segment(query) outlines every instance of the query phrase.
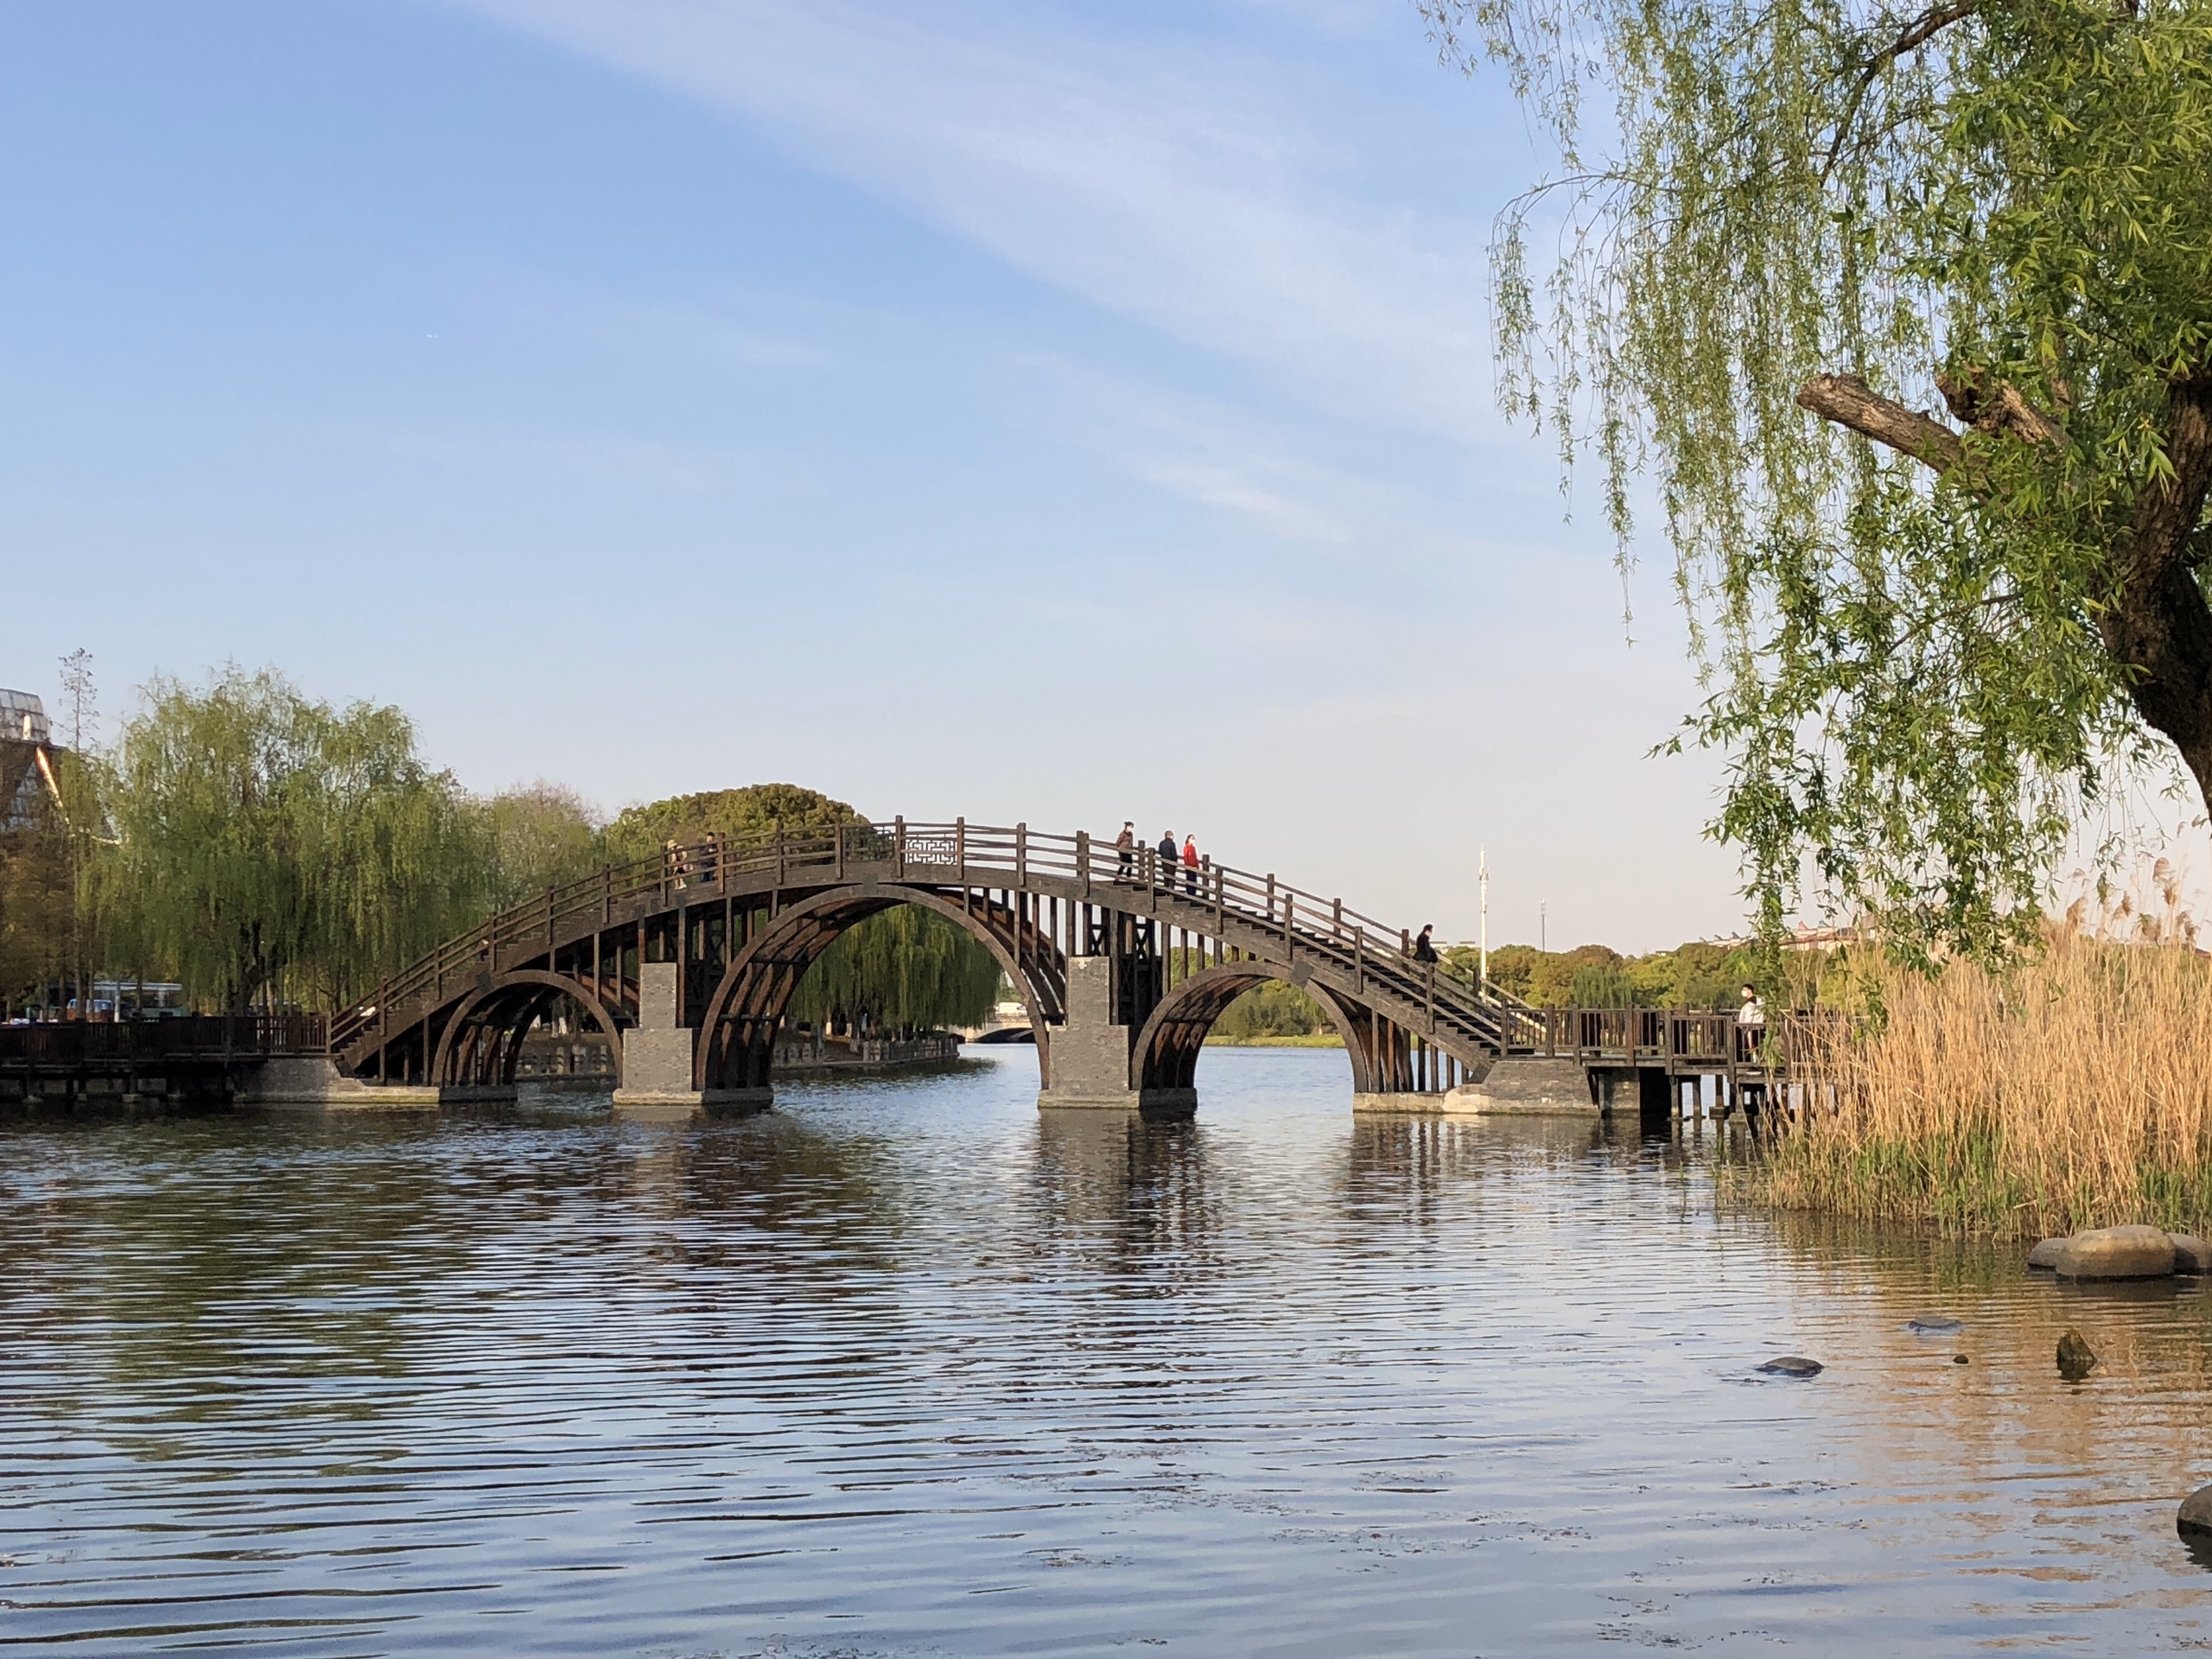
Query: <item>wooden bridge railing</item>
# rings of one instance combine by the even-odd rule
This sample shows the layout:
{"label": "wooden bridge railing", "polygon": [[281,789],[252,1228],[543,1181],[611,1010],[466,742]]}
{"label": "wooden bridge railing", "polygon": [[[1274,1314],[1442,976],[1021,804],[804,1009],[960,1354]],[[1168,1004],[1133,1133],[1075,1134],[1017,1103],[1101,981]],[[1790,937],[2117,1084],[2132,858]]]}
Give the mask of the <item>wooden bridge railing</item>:
{"label": "wooden bridge railing", "polygon": [[72,1067],[124,1063],[154,1065],[163,1061],[266,1058],[273,1055],[322,1053],[328,1046],[328,1020],[315,1014],[250,1014],[46,1023],[0,1027],[0,1068]]}
{"label": "wooden bridge railing", "polygon": [[1746,1068],[1801,1073],[1817,1065],[1847,1032],[1850,1022],[1841,1014],[1823,1011],[1792,1011],[1772,1015],[1765,1027],[1743,1027],[1733,1013],[1643,1008],[1528,1010],[1519,1017],[1534,1039],[1526,1052],[1541,1056],[1575,1059],[1586,1065],[1657,1066],[1681,1071]]}
{"label": "wooden bridge railing", "polygon": [[1542,1034],[1541,1017],[1516,1001],[1443,965],[1414,962],[1408,932],[1279,879],[1211,862],[1193,871],[1162,860],[1154,848],[1135,848],[1126,866],[1111,842],[1009,827],[895,820],[732,839],[716,837],[620,865],[543,893],[444,943],[381,987],[378,996],[334,1019],[333,1046],[348,1045],[383,1009],[442,993],[518,949],[533,955],[596,912],[603,922],[648,895],[675,904],[680,892],[766,876],[779,886],[806,886],[841,878],[851,866],[888,867],[892,879],[1021,888],[1033,879],[1049,879],[1124,909],[1150,909],[1178,925],[1198,929],[1205,919],[1192,906],[1271,936],[1287,957],[1328,963],[1359,984],[1373,982],[1423,1008],[1437,1029],[1496,1051],[1528,1050]]}

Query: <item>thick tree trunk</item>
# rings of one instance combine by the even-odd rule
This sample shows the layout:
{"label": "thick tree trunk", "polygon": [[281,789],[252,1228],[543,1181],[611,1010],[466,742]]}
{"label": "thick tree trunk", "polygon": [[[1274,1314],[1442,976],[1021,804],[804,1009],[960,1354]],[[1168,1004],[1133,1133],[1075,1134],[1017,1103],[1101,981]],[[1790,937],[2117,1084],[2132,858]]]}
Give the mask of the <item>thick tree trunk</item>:
{"label": "thick tree trunk", "polygon": [[2189,559],[2212,479],[2212,377],[2175,383],[2170,391],[2165,448],[2173,476],[2146,489],[2138,499],[2127,549],[2119,565],[2113,601],[2100,619],[2101,632],[2113,659],[2128,671],[2130,695],[2145,722],[2175,743],[2212,811],[2212,611]]}

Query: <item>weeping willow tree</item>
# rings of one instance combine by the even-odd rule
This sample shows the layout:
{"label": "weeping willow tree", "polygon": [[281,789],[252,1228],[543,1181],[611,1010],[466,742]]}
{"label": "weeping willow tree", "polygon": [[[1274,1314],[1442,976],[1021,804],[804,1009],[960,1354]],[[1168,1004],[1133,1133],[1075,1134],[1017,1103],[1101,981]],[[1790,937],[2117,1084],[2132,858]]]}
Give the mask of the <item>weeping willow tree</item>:
{"label": "weeping willow tree", "polygon": [[504,908],[543,893],[543,890],[594,874],[606,863],[605,839],[590,807],[575,790],[542,779],[532,784],[503,791],[485,804],[493,861],[490,900],[494,907]]}
{"label": "weeping willow tree", "polygon": [[798,988],[791,1011],[793,1019],[830,1027],[917,1030],[982,1025],[1000,994],[1001,971],[996,957],[959,925],[918,906],[901,905],[858,923],[828,948]]}
{"label": "weeping willow tree", "polygon": [[1472,71],[1494,61],[1557,146],[1560,168],[1503,215],[1492,256],[1502,400],[1516,416],[1551,425],[1569,467],[1595,461],[1625,558],[1633,474],[1650,471],[1709,695],[1677,740],[1726,750],[1730,782],[1714,832],[1738,844],[1763,925],[1778,930],[1808,874],[1831,906],[1876,906],[1906,942],[2000,956],[2029,936],[2060,850],[2147,761],[2198,803],[2212,785],[2212,622],[2201,571],[2212,550],[2204,510],[2212,476],[2212,0],[1941,0],[1924,8],[1852,0],[1421,0],[1444,55]]}
{"label": "weeping willow tree", "polygon": [[115,841],[100,874],[109,950],[118,963],[179,979],[195,999],[230,1007],[339,1005],[483,911],[492,868],[485,817],[448,773],[432,771],[416,753],[413,725],[399,709],[359,702],[340,710],[305,697],[279,675],[230,669],[199,687],[159,679],[147,688],[113,754],[106,793]]}

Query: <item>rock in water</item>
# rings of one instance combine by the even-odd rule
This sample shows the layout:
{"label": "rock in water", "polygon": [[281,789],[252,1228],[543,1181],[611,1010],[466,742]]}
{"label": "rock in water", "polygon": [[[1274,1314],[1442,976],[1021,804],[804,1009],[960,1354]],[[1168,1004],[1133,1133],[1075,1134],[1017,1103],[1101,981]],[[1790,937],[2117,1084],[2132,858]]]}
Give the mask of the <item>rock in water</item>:
{"label": "rock in water", "polygon": [[2045,1237],[2031,1249],[2026,1262],[2027,1268],[2036,1270],[2052,1270],[2056,1268],[2059,1255],[2069,1241],[2066,1236]]}
{"label": "rock in water", "polygon": [[1963,1328],[1961,1320],[1940,1315],[1923,1315],[1908,1321],[1905,1328],[1915,1334],[1929,1335],[1955,1333]]}
{"label": "rock in water", "polygon": [[2060,1278],[2082,1281],[2147,1280],[2171,1276],[2175,1269],[2176,1250],[2168,1235],[2158,1229],[2142,1225],[2126,1225],[2078,1233],[2068,1241],[2054,1264]]}
{"label": "rock in water", "polygon": [[2098,1363],[2098,1357],[2078,1331],[2069,1328],[2061,1338],[2056,1349],[2057,1369],[2066,1380],[2075,1382],[2084,1379]]}
{"label": "rock in water", "polygon": [[2212,1243],[2194,1235],[2170,1235],[2169,1238],[2175,1250],[2175,1272],[2180,1274],[2200,1276],[2212,1274]]}
{"label": "rock in water", "polygon": [[1960,1365],[1966,1365],[1970,1363],[1970,1357],[1964,1354],[1954,1354],[1953,1358],[1953,1363]]}
{"label": "rock in water", "polygon": [[2185,1539],[2212,1540],[2212,1484],[2198,1489],[2183,1502],[2179,1508],[2177,1519],[2177,1531]]}
{"label": "rock in water", "polygon": [[1807,1378],[1820,1375],[1824,1369],[1821,1363],[1805,1357],[1794,1355],[1776,1357],[1755,1368],[1762,1373],[1793,1377]]}

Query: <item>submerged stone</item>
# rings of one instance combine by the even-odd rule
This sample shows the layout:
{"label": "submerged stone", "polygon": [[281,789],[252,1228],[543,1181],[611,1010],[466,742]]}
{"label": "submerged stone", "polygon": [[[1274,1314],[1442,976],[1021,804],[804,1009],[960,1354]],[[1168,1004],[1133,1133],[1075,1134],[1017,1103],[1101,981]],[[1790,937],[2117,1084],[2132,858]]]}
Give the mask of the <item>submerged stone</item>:
{"label": "submerged stone", "polygon": [[2177,1519],[2177,1530],[2183,1538],[2212,1539],[2212,1484],[2197,1489],[2179,1505]]}
{"label": "submerged stone", "polygon": [[1824,1368],[1821,1363],[1805,1357],[1791,1355],[1777,1357],[1763,1363],[1755,1369],[1763,1373],[1793,1377],[1807,1378],[1821,1374]]}
{"label": "submerged stone", "polygon": [[2089,1230],[2073,1236],[2058,1255],[2055,1268],[2060,1278],[2078,1281],[2120,1281],[2171,1277],[2177,1255],[2171,1237],[2159,1229],[2133,1224]]}
{"label": "submerged stone", "polygon": [[2212,1274],[2212,1243],[2197,1236],[2183,1234],[2168,1235],[2175,1252],[2175,1273],[2199,1276]]}
{"label": "submerged stone", "polygon": [[2033,1246],[2027,1255],[2026,1265],[2030,1269],[2048,1271],[2056,1269],[2060,1254],[2069,1242],[2067,1236],[2045,1237]]}
{"label": "submerged stone", "polygon": [[2056,1363],[2059,1372],[2068,1381],[2077,1382],[2084,1379],[2100,1361],[2079,1331],[2070,1328],[2062,1337],[2056,1346]]}
{"label": "submerged stone", "polygon": [[1916,1317],[1908,1322],[1905,1328],[1913,1333],[1927,1335],[1955,1333],[1963,1328],[1961,1321],[1942,1315],[1924,1315]]}
{"label": "submerged stone", "polygon": [[1954,1354],[1953,1358],[1954,1364],[1966,1365],[1970,1363],[1970,1357],[1965,1354]]}

